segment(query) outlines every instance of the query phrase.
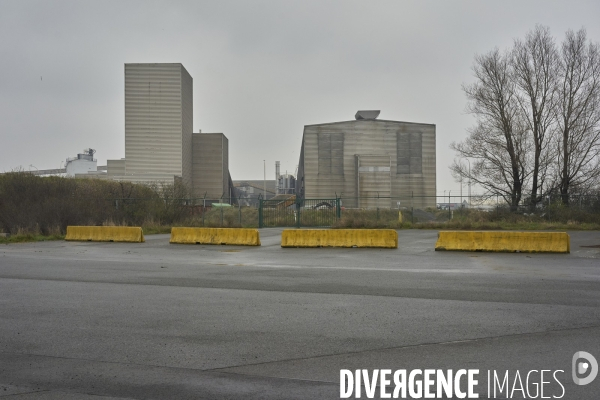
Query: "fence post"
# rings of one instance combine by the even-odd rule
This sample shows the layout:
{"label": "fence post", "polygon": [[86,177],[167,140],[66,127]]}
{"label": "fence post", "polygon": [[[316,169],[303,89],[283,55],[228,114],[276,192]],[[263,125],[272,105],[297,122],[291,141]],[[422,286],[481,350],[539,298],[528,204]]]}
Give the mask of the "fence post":
{"label": "fence post", "polygon": [[223,200],[224,192],[219,200],[220,208],[220,215],[221,217],[220,226],[223,227],[223,206],[222,208],[223,202]]}
{"label": "fence post", "polygon": [[203,199],[202,217],[202,225],[204,228],[205,224],[205,214],[206,210],[205,201],[207,192],[205,192]]}
{"label": "fence post", "polygon": [[262,198],[259,193],[258,198],[258,227],[261,228],[263,227],[262,212]]}
{"label": "fence post", "polygon": [[296,228],[300,228],[301,224],[300,220],[301,218],[301,199],[298,199],[297,197],[296,202]]}
{"label": "fence post", "polygon": [[414,193],[415,192],[411,191],[411,224],[414,224]]}
{"label": "fence post", "polygon": [[451,207],[451,199],[450,195],[451,191],[449,191],[448,205],[449,215],[449,222],[452,218]]}
{"label": "fence post", "polygon": [[241,207],[240,196],[242,195],[239,195],[238,198],[238,202],[239,218],[239,222],[241,228],[242,226],[242,216]]}

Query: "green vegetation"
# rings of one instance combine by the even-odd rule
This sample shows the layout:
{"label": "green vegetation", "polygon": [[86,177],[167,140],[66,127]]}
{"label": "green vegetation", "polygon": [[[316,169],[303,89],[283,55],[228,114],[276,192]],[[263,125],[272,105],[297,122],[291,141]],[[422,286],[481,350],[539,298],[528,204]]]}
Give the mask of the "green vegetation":
{"label": "green vegetation", "polygon": [[190,198],[183,185],[152,186],[128,183],[90,179],[74,179],[58,177],[39,177],[22,171],[0,175],[0,231],[13,234],[22,233],[47,236],[64,234],[68,225],[141,225],[147,220],[160,221],[164,224],[173,224],[191,215],[195,210],[180,199]]}
{"label": "green vegetation", "polygon": [[[0,244],[63,239],[68,225],[121,226],[141,226],[145,234],[170,233],[171,226],[208,227],[237,227],[258,228],[258,210],[250,207],[216,207],[205,210],[191,199],[185,188],[180,185],[144,185],[121,182],[53,177],[38,177],[28,173],[19,172],[0,175],[0,232],[11,233],[9,238],[0,237]],[[454,211],[432,209],[403,211],[403,222],[398,220],[398,210],[390,209],[344,209],[339,220],[333,224],[333,228],[447,229],[544,230],[600,230],[600,198],[595,197],[576,205],[564,206],[559,202],[537,207],[535,213],[525,212],[511,212],[508,207],[501,207],[488,211],[461,209]],[[302,211],[302,226],[328,226],[334,216],[330,210],[313,210],[307,209]],[[276,212],[269,216],[269,226],[295,226],[295,214],[288,211],[264,209],[265,214]]]}
{"label": "green vegetation", "polygon": [[144,234],[153,234],[170,233],[172,226],[189,227],[201,227],[248,228],[258,228],[258,209],[249,207],[244,207],[240,208],[236,206],[226,208],[222,207],[218,208],[207,209],[203,217],[202,213],[194,216],[183,219],[170,225],[157,223],[151,220],[147,220],[141,225],[143,229]]}
{"label": "green vegetation", "polygon": [[11,233],[11,238],[0,238],[2,243],[12,243],[21,241],[48,240],[52,238],[63,238],[68,225],[115,226],[142,226],[145,234],[160,233],[169,233],[171,226],[191,226],[256,227],[258,222],[258,210],[249,208],[228,207],[209,209],[203,214],[202,199],[192,199],[189,192],[182,184],[166,185],[148,185],[90,179],[77,179],[58,177],[39,177],[26,172],[13,172],[0,175],[0,232]]}
{"label": "green vegetation", "polygon": [[29,242],[34,242],[56,240],[64,240],[64,235],[45,235],[23,234],[18,234],[16,235],[12,235],[9,237],[0,237],[0,244],[18,243]]}
{"label": "green vegetation", "polygon": [[501,208],[491,211],[484,211],[472,209],[461,209],[454,211],[429,209],[424,211],[415,210],[414,216],[410,210],[402,212],[403,222],[399,221],[398,210],[382,209],[378,210],[344,210],[341,219],[332,227],[337,228],[352,228],[429,229],[444,229],[503,230],[600,230],[600,213],[591,212],[557,205],[549,207],[542,212],[533,214],[510,212],[508,208]]}

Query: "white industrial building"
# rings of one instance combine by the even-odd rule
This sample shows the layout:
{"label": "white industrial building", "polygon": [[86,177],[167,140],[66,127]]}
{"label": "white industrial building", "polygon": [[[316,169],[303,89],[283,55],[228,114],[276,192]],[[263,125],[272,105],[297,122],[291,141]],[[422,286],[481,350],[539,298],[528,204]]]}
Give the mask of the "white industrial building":
{"label": "white industrial building", "polygon": [[77,154],[77,157],[70,157],[66,159],[65,166],[65,175],[68,177],[74,177],[78,174],[87,174],[91,172],[97,172],[97,160],[93,158],[96,150],[89,148],[82,153]]}

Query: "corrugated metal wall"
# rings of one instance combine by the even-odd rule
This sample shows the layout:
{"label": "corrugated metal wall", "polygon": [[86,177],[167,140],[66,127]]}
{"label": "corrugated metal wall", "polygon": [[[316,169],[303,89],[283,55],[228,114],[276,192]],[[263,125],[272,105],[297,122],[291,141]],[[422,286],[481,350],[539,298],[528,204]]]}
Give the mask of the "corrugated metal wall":
{"label": "corrugated metal wall", "polygon": [[120,159],[122,160],[107,160],[107,174],[110,179],[114,178],[115,177],[121,177],[125,176],[125,172],[126,168],[124,159]]}
{"label": "corrugated metal wall", "polygon": [[175,175],[191,181],[190,173],[184,171],[184,145],[188,149],[191,141],[183,136],[189,132],[191,137],[192,125],[192,79],[181,64],[125,64],[125,139],[126,179],[137,182],[162,181],[172,182]]}
{"label": "corrugated metal wall", "polygon": [[181,80],[182,114],[182,180],[191,190],[193,185],[192,178],[192,142],[193,120],[193,79],[184,67],[182,65]]}
{"label": "corrugated metal wall", "polygon": [[[304,130],[298,180],[304,179],[304,198],[330,198],[336,195],[345,197],[344,205],[350,207],[359,207],[358,203],[354,204],[350,199],[360,197],[357,156],[386,156],[389,164],[390,189],[393,200],[388,200],[389,207],[396,207],[398,199],[402,200],[402,204],[409,204],[414,194],[414,207],[435,207],[435,197],[426,198],[422,196],[435,196],[436,178],[435,125],[381,120],[358,120],[343,122],[305,126]],[[333,166],[343,165],[342,172]],[[370,179],[381,179],[374,176]],[[378,171],[379,175],[386,171]]]}
{"label": "corrugated metal wall", "polygon": [[229,160],[228,155],[228,138],[224,135],[221,136],[223,137],[222,146],[223,158],[222,163],[223,191],[226,197],[234,196],[232,184],[229,172],[228,163]]}
{"label": "corrugated metal wall", "polygon": [[202,198],[206,195],[206,198],[214,200],[223,197],[229,198],[228,146],[228,139],[221,133],[195,133],[192,135],[193,151],[193,167],[192,172],[194,193],[195,197]]}

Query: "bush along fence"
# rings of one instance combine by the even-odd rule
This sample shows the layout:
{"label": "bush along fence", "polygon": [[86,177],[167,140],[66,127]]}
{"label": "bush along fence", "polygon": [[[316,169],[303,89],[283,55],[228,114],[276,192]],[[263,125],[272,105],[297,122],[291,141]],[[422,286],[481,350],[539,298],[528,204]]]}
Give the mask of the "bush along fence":
{"label": "bush along fence", "polygon": [[514,210],[500,195],[453,195],[449,192],[441,196],[426,197],[409,194],[395,198],[382,196],[360,197],[334,196],[328,199],[298,199],[294,196],[282,195],[268,199],[259,198],[255,207],[240,205],[245,203],[236,197],[193,198],[183,185],[145,185],[122,182],[54,177],[41,177],[26,173],[8,173],[0,175],[0,232],[51,235],[65,234],[67,225],[99,226],[103,225],[142,226],[146,232],[167,232],[171,226],[208,227],[302,227],[381,228],[427,227],[442,228],[495,228],[502,224],[514,229],[541,229],[540,224],[580,225],[587,229],[600,229],[600,194],[574,195],[566,206],[559,195],[543,195],[543,200],[534,208],[525,205]]}

